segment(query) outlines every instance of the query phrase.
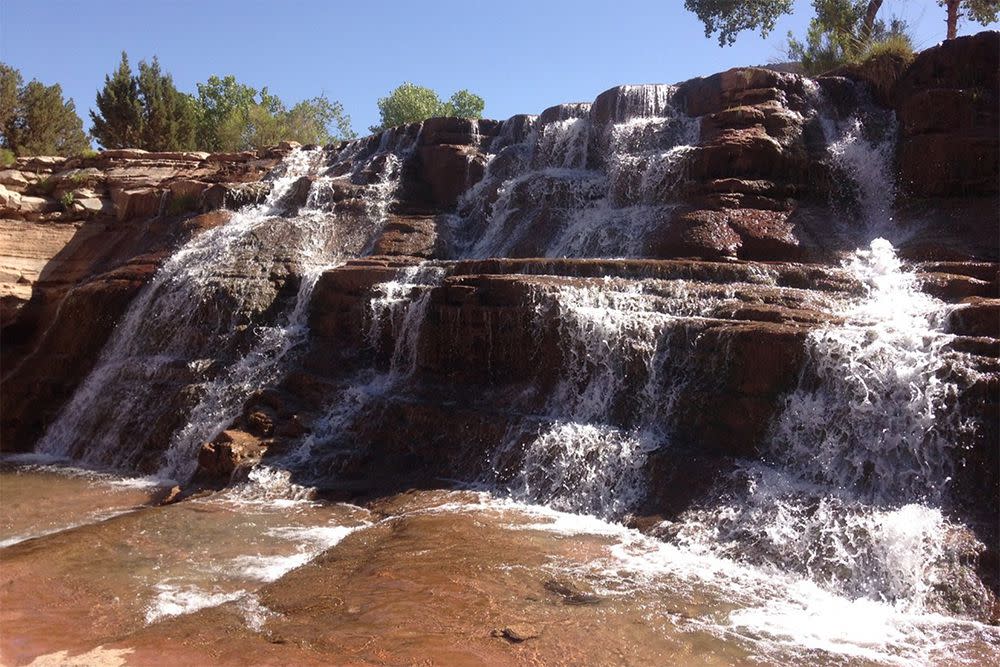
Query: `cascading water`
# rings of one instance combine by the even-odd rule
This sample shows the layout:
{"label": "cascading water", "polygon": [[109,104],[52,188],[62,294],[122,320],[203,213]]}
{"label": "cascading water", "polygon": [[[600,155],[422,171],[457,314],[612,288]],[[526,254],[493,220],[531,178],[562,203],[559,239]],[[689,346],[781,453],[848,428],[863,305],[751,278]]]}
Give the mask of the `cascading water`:
{"label": "cascading water", "polygon": [[[378,179],[364,188],[365,216],[344,218],[325,199],[330,176],[342,162],[352,166],[355,172],[371,168],[372,157],[350,165],[355,153],[336,157],[333,165],[326,167],[326,149],[294,150],[276,171],[266,203],[234,213],[228,223],[197,236],[170,257],[132,304],[105,347],[96,366],[37,445],[36,451],[123,470],[158,467],[158,475],[186,480],[195,470],[197,448],[233,421],[249,393],[278,379],[290,356],[307,338],[306,318],[312,289],[323,271],[364,250],[383,223],[400,174],[400,158],[392,152],[375,154],[382,159]],[[160,461],[148,460],[149,438],[164,433],[170,436]],[[280,284],[294,285],[296,272],[299,282],[292,298],[282,296]],[[309,191],[300,206],[295,203],[307,178]],[[413,150],[404,145],[393,150]]]}
{"label": "cascading water", "polygon": [[[853,599],[882,601],[908,613],[946,612],[982,616],[990,606],[990,596],[971,565],[983,547],[967,527],[947,518],[948,486],[954,471],[954,447],[975,424],[963,417],[957,403],[961,385],[971,384],[963,355],[949,349],[952,337],[943,330],[948,305],[920,291],[916,276],[905,268],[888,240],[877,238],[845,260],[844,267],[865,288],[862,296],[842,301],[834,310],[840,321],[814,330],[807,339],[809,357],[799,387],[788,397],[762,462],[746,462],[730,481],[730,487],[716,501],[691,511],[671,527],[677,543],[697,552],[721,555],[777,572],[796,572],[829,590]],[[830,144],[831,161],[851,179],[860,209],[859,222],[871,237],[891,230],[892,178],[888,166],[892,136],[874,144],[864,138],[860,121],[852,120]]]}
{"label": "cascading water", "polygon": [[564,370],[547,403],[542,427],[516,431],[491,465],[495,472],[510,467],[506,459],[514,453],[517,472],[510,480],[501,474],[496,481],[520,500],[543,503],[560,510],[586,513],[618,521],[646,495],[645,466],[649,453],[670,444],[676,402],[692,381],[690,347],[700,328],[710,323],[715,312],[737,302],[736,292],[751,285],[737,282],[722,287],[695,281],[626,281],[603,278],[587,286],[569,285],[553,290],[541,290],[537,296],[539,321],[558,321]]}
{"label": "cascading water", "polygon": [[[362,371],[334,394],[322,416],[314,423],[312,428],[288,454],[256,466],[249,474],[248,483],[236,490],[242,497],[309,497],[312,493],[309,483],[320,484],[336,476],[337,461],[357,453],[354,444],[345,440],[354,419],[376,398],[386,395],[404,383],[416,370],[418,345],[422,326],[432,292],[445,278],[445,269],[430,262],[400,268],[396,279],[377,284],[369,305],[368,344],[377,354],[385,338],[390,338],[387,372]],[[293,477],[303,481],[292,482]]]}
{"label": "cascading water", "polygon": [[535,121],[523,141],[504,146],[488,163],[486,177],[463,197],[458,210],[468,240],[459,255],[472,257],[535,256],[560,257],[632,257],[644,255],[646,235],[670,215],[674,191],[683,178],[684,157],[698,138],[698,122],[672,107],[673,86],[624,86],[611,118],[598,122],[590,105],[581,104],[552,108]]}

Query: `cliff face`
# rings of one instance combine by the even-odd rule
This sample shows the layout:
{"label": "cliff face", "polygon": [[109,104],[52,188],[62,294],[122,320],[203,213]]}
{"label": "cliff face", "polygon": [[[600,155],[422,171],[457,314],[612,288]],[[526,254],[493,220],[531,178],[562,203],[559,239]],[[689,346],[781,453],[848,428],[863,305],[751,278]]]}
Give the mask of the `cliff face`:
{"label": "cliff face", "polygon": [[[137,312],[132,300],[173,251],[235,219],[242,254],[205,247],[203,282],[215,291],[195,293],[189,310],[222,327],[179,328],[191,345],[120,349],[158,361],[155,372],[135,379],[159,410],[118,422],[100,460],[153,471],[223,380],[236,415],[216,407],[198,458],[200,480],[224,482],[246,460],[293,461],[292,478],[351,496],[452,480],[485,480],[531,490],[535,500],[593,513],[679,516],[741,461],[775,460],[783,434],[808,398],[828,423],[865,419],[839,400],[830,369],[864,357],[864,345],[847,339],[858,331],[873,339],[898,324],[893,303],[933,297],[941,302],[944,323],[912,320],[934,339],[933,364],[915,367],[913,381],[883,384],[874,411],[896,410],[895,397],[913,383],[954,383],[954,393],[921,397],[978,425],[948,433],[957,509],[988,534],[996,523],[998,408],[997,33],[984,33],[927,50],[889,82],[863,69],[813,80],[761,68],[738,69],[672,86],[620,86],[600,94],[591,104],[567,104],[500,122],[435,119],[310,153],[300,175],[286,160],[290,146],[259,154],[217,155],[109,151],[85,160],[25,159],[0,175],[3,354],[3,449],[31,450],[94,366],[113,329],[163,310],[159,291]],[[869,488],[881,462],[870,451],[830,463],[853,484]],[[629,470],[591,483],[618,499],[573,496],[574,474],[622,465]],[[82,440],[108,425],[93,401],[94,424],[78,419],[66,427]],[[276,320],[288,343],[260,348],[261,331]],[[570,455],[556,447],[570,431],[581,449]],[[283,365],[277,375],[249,372],[276,359]],[[115,397],[113,384],[97,384],[87,392]],[[222,211],[267,201],[256,213]],[[821,450],[827,433],[806,433]],[[905,409],[892,427],[910,428]],[[871,436],[858,426],[854,446]],[[872,239],[890,237],[893,252]]]}
{"label": "cliff face", "polygon": [[28,449],[89,369],[133,297],[171,252],[193,234],[227,221],[223,206],[252,203],[266,194],[267,186],[261,180],[291,147],[286,146],[263,154],[148,153],[137,149],[106,151],[89,158],[21,158],[13,168],[0,171],[0,311],[3,377],[3,439],[5,449]]}

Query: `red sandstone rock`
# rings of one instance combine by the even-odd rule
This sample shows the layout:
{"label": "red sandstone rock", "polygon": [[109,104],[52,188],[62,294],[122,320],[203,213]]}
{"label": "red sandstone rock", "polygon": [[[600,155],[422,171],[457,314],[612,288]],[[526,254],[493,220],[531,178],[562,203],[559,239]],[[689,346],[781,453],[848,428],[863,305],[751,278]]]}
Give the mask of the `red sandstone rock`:
{"label": "red sandstone rock", "polygon": [[482,178],[485,168],[485,160],[476,148],[472,146],[442,145],[429,145],[420,147],[420,157],[421,163],[420,172],[422,179],[430,185],[434,206],[446,209],[454,207],[459,196]]}
{"label": "red sandstone rock", "polygon": [[961,335],[972,336],[986,336],[994,338],[1000,338],[1000,298],[970,297],[964,300],[964,304],[951,312],[948,321],[951,332]]}
{"label": "red sandstone rock", "polygon": [[895,97],[904,135],[900,143],[901,183],[916,197],[941,196],[995,195],[1000,189],[1000,141],[997,134],[997,124],[1000,119],[1000,75],[996,63],[1000,57],[1000,32],[990,31],[946,41],[919,54],[897,83]]}
{"label": "red sandstone rock", "polygon": [[202,480],[227,483],[235,470],[251,461],[258,460],[266,450],[266,446],[257,438],[249,433],[233,430],[225,430],[210,443],[204,443],[198,455],[198,470],[195,476]]}

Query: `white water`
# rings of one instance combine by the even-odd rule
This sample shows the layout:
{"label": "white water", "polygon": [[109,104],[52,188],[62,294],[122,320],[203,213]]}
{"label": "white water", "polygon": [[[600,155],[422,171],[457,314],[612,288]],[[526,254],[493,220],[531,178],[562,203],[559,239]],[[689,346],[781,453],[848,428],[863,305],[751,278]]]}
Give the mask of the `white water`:
{"label": "white water", "polygon": [[[763,567],[690,545],[669,542],[590,516],[567,513],[548,506],[524,504],[485,493],[464,494],[458,502],[445,502],[419,511],[437,513],[467,513],[498,518],[512,530],[543,531],[568,539],[598,536],[606,542],[604,548],[581,559],[552,558],[547,569],[554,578],[572,576],[589,584],[612,615],[623,609],[642,611],[644,623],[652,627],[665,626],[671,631],[708,633],[728,645],[747,647],[751,664],[853,664],[859,662],[894,665],[982,664],[982,657],[1000,650],[1000,631],[988,625],[870,597],[842,594],[800,573]],[[910,528],[915,513],[924,511],[908,507],[883,526],[887,541],[895,545],[920,538],[920,528]]]}
{"label": "white water", "polygon": [[[326,150],[294,150],[277,171],[266,203],[235,212],[228,223],[198,235],[171,256],[133,302],[102,352],[95,367],[36,446],[38,452],[74,458],[123,471],[151,465],[143,457],[152,433],[172,433],[158,465],[158,475],[185,480],[195,471],[198,448],[232,422],[250,393],[277,380],[294,352],[306,341],[309,299],[320,274],[363,249],[386,219],[390,202],[399,183],[401,158],[393,153],[375,154],[384,160],[378,180],[365,189],[366,220],[343,219],[325,204]],[[274,259],[292,266],[299,275],[299,286],[293,301],[269,323],[263,320],[277,296],[268,261],[271,252],[288,253]],[[290,195],[303,175],[317,180],[305,203],[292,217],[283,217]],[[374,157],[353,165],[356,172],[370,167]],[[178,426],[171,425],[177,414],[186,416]],[[401,152],[412,150],[401,138]]]}
{"label": "white water", "polygon": [[380,347],[384,333],[388,334],[392,342],[392,353],[390,357],[390,377],[402,377],[412,375],[416,370],[419,336],[432,292],[446,277],[446,269],[428,262],[400,269],[395,279],[374,286],[375,295],[369,301],[369,320],[368,343],[375,351]]}
{"label": "white water", "polygon": [[293,477],[300,476],[318,481],[335,475],[335,471],[321,468],[339,456],[351,456],[356,452],[354,443],[344,441],[353,421],[374,399],[385,395],[397,388],[416,372],[420,336],[424,319],[433,289],[444,281],[446,270],[428,261],[399,269],[394,279],[376,285],[369,306],[368,344],[376,354],[383,344],[388,344],[388,369],[384,371],[363,371],[333,394],[323,415],[316,419],[310,430],[288,454],[252,469],[246,482],[235,490],[245,499],[262,499],[271,502],[285,498],[310,498],[313,492],[312,487],[292,481]]}
{"label": "white water", "polygon": [[[903,265],[889,241],[879,237],[846,258],[843,266],[865,288],[861,296],[841,301],[833,310],[841,321],[812,330],[807,341],[808,358],[799,387],[788,397],[762,462],[746,463],[719,498],[687,513],[670,529],[677,544],[694,552],[731,558],[777,576],[797,575],[811,598],[830,596],[818,610],[791,600],[770,609],[744,610],[733,614],[736,623],[754,631],[792,636],[806,645],[847,655],[902,663],[927,660],[935,640],[950,645],[956,640],[937,636],[933,628],[959,622],[937,613],[982,616],[989,606],[989,595],[971,566],[983,548],[969,528],[947,517],[954,448],[965,431],[976,426],[961,415],[956,402],[962,382],[970,382],[962,355],[947,349],[952,337],[943,331],[947,305],[920,291],[916,276]],[[889,228],[893,188],[886,140],[873,145],[863,138],[859,123],[851,123],[830,145],[832,160],[850,176],[859,195],[860,222],[873,236]],[[857,615],[858,622],[836,623],[829,614]],[[834,632],[820,626],[831,622]]]}
{"label": "white water", "polygon": [[[861,295],[833,301],[834,323],[812,331],[807,342],[809,356],[799,388],[790,395],[774,429],[764,462],[746,462],[713,498],[661,527],[670,536],[668,544],[628,533],[607,561],[595,563],[591,575],[606,578],[609,590],[625,591],[693,579],[729,590],[736,608],[724,618],[702,622],[711,632],[753,642],[764,656],[798,647],[804,660],[813,651],[889,664],[964,662],[966,641],[1000,645],[996,629],[961,618],[987,615],[990,597],[971,565],[983,548],[970,529],[947,516],[948,487],[953,471],[953,449],[965,430],[976,427],[955,408],[965,368],[962,356],[948,349],[952,337],[943,331],[947,305],[925,293],[882,234],[893,234],[892,127],[878,143],[866,140],[860,120],[844,123],[828,123],[830,161],[850,180],[857,212],[850,224],[873,241],[845,258],[844,270],[864,288]],[[676,359],[663,359],[664,335],[678,321],[690,321],[718,306],[698,293],[692,301],[657,303],[638,282],[623,294],[608,283],[592,291],[570,288],[553,292],[567,366],[547,408],[555,420],[532,435],[517,431],[506,449],[522,447],[522,466],[505,488],[516,498],[553,508],[617,519],[646,494],[642,471],[649,451],[669,444],[668,416],[685,379]],[[629,396],[639,414],[656,414],[653,420],[621,423],[621,396]],[[641,394],[635,391],[637,379],[667,370],[675,375],[673,381],[649,381]],[[559,248],[580,249],[561,239]]]}
{"label": "white water", "polygon": [[904,270],[888,241],[876,239],[869,249],[856,252],[845,265],[868,290],[864,297],[843,307],[844,324],[822,328],[809,335],[810,373],[816,376],[815,388],[809,380],[790,397],[775,434],[771,452],[803,476],[881,502],[900,501],[941,500],[952,471],[950,451],[962,429],[971,428],[951,407],[957,393],[961,359],[946,349],[953,336],[944,333],[945,304],[919,290],[915,275]]}
{"label": "white water", "polygon": [[537,256],[558,257],[634,257],[646,255],[646,236],[669,218],[675,188],[682,182],[684,159],[698,138],[698,122],[677,112],[670,103],[674,90],[671,86],[625,86],[608,125],[595,125],[590,105],[568,105],[560,109],[563,119],[536,124],[523,142],[506,146],[488,162],[485,178],[463,197],[459,206],[460,226],[469,237],[461,255],[469,257]]}

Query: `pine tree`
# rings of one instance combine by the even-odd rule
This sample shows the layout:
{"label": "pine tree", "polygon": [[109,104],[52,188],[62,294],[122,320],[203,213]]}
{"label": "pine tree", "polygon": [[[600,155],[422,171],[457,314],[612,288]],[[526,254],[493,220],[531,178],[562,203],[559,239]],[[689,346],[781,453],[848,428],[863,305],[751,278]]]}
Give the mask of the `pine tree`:
{"label": "pine tree", "polygon": [[23,84],[23,80],[20,73],[15,69],[0,62],[0,132],[5,138],[12,130],[15,117],[19,92]]}
{"label": "pine tree", "polygon": [[22,86],[22,77],[18,71],[0,63],[0,146],[19,155],[73,155],[89,147],[89,142],[72,100],[64,100],[61,87],[57,84],[47,86],[36,80]]}
{"label": "pine tree", "polygon": [[189,150],[195,148],[195,134],[197,119],[197,107],[189,97],[177,91],[169,74],[162,74],[157,57],[154,57],[151,64],[140,62],[137,80],[138,97],[142,108],[142,121],[139,145],[144,149],[158,151]]}
{"label": "pine tree", "polygon": [[104,148],[139,147],[142,142],[143,109],[139,98],[138,81],[132,75],[127,55],[123,50],[120,63],[113,75],[106,76],[104,88],[96,94],[96,102],[99,113],[90,112],[93,123],[92,134]]}

